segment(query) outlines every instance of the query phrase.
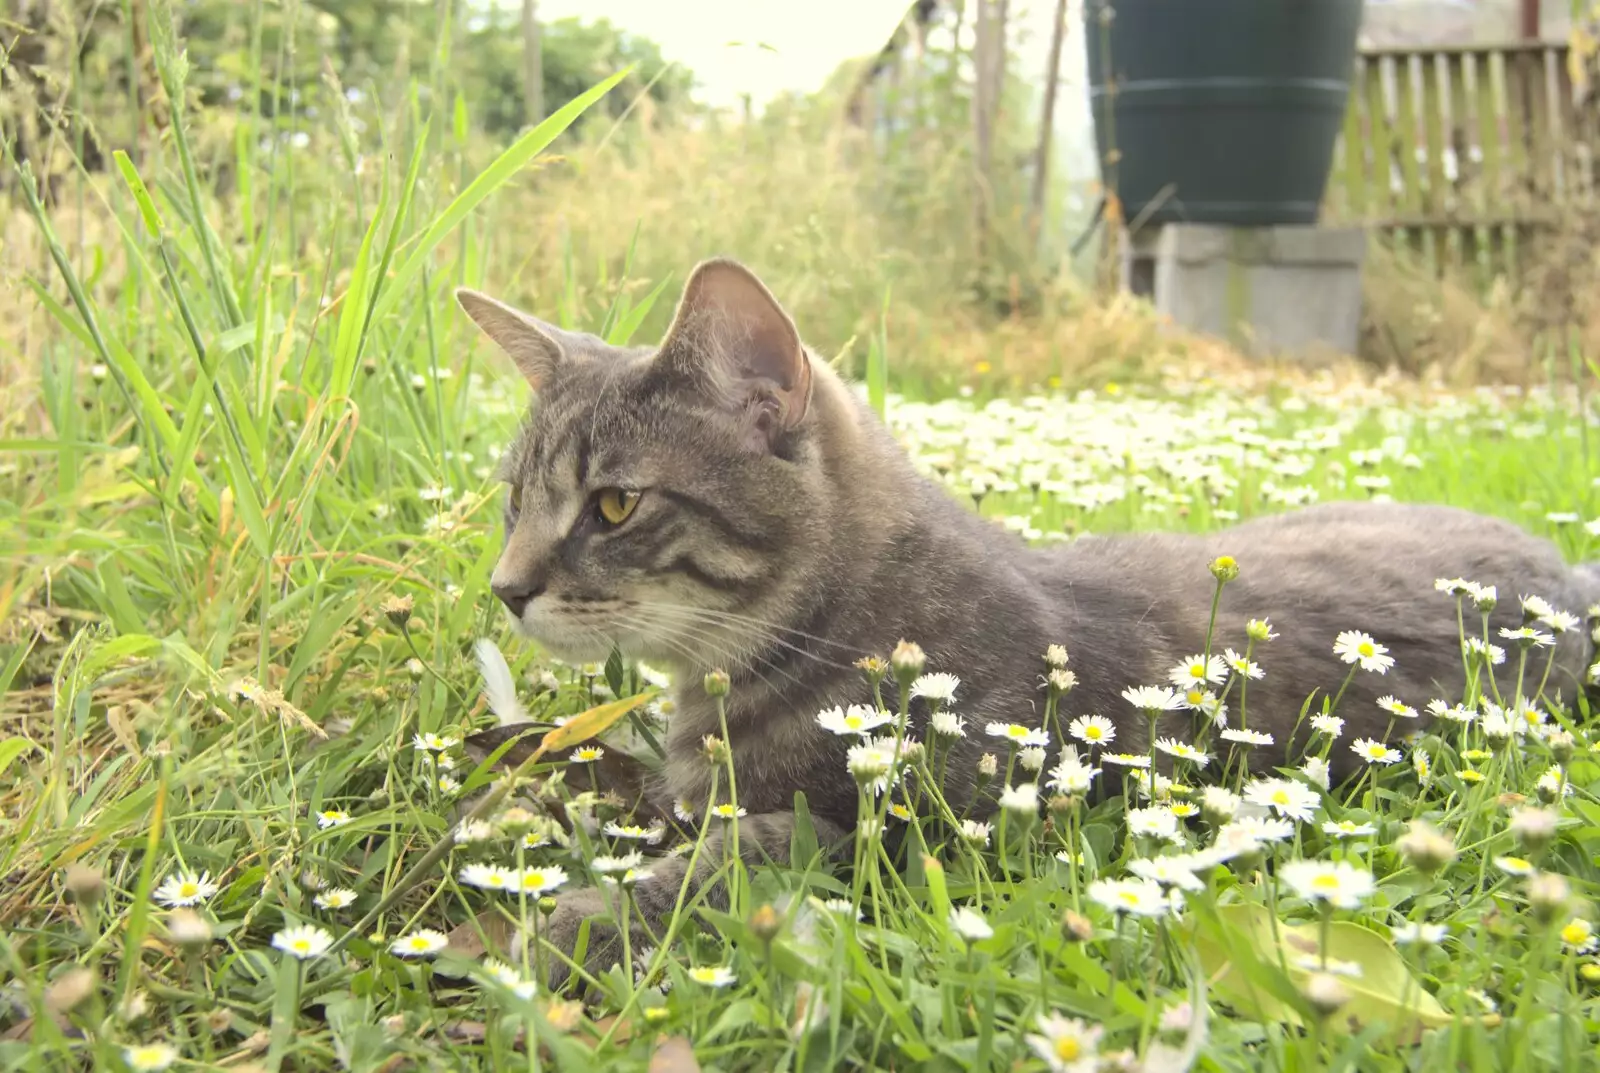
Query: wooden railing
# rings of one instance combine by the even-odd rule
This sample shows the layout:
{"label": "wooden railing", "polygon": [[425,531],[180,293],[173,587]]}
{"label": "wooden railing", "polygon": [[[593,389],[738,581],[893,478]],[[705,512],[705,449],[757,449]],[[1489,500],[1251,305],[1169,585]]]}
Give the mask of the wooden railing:
{"label": "wooden railing", "polygon": [[1348,111],[1329,183],[1326,214],[1330,221],[1358,221],[1387,234],[1402,248],[1413,250],[1434,269],[1467,268],[1487,278],[1504,272],[1515,276],[1530,247],[1570,209],[1595,203],[1600,129],[1593,102],[1580,106],[1575,100],[1565,45],[1533,42],[1491,46],[1369,49],[1358,58]]}

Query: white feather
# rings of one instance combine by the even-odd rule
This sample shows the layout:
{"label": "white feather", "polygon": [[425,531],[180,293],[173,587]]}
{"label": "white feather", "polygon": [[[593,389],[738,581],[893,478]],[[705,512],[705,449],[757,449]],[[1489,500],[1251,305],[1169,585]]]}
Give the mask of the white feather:
{"label": "white feather", "polygon": [[503,655],[495,643],[487,638],[480,638],[475,642],[474,649],[484,682],[483,692],[490,708],[495,713],[499,726],[524,723],[530,721],[525,710],[517,696],[515,680]]}

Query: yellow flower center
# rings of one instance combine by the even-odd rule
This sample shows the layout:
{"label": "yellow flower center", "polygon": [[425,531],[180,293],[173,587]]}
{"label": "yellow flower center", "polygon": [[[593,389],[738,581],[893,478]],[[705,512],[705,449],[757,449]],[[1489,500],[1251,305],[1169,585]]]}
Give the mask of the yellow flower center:
{"label": "yellow flower center", "polygon": [[1084,729],[1084,737],[1090,740],[1100,740],[1103,735],[1102,729],[1097,726],[1089,726]]}
{"label": "yellow flower center", "polygon": [[1290,804],[1290,798],[1286,791],[1279,789],[1273,793],[1272,800],[1273,804],[1286,806]]}
{"label": "yellow flower center", "polygon": [[1007,729],[1007,733],[1010,738],[1019,739],[1025,737],[1028,732],[1026,728],[1019,725],[1012,724]]}
{"label": "yellow flower center", "polygon": [[1356,647],[1360,656],[1369,658],[1376,654],[1374,646],[1371,642],[1362,642]]}
{"label": "yellow flower center", "polygon": [[1124,903],[1130,906],[1134,906],[1138,904],[1139,900],[1138,896],[1134,893],[1130,891],[1123,891],[1118,895]]}
{"label": "yellow flower center", "polygon": [[292,949],[297,953],[307,953],[311,950],[311,945],[309,941],[305,939],[297,939],[292,942]]}
{"label": "yellow flower center", "polygon": [[180,884],[179,891],[180,895],[184,897],[193,897],[197,895],[199,891],[198,885],[193,882],[185,882]]}
{"label": "yellow flower center", "polygon": [[1575,920],[1564,927],[1561,932],[1561,938],[1565,943],[1575,946],[1582,945],[1590,938],[1591,930],[1587,922]]}
{"label": "yellow flower center", "polygon": [[1324,891],[1338,890],[1340,884],[1337,876],[1330,874],[1321,874],[1314,878],[1311,885],[1314,889]]}
{"label": "yellow flower center", "polygon": [[1053,1050],[1056,1057],[1063,1061],[1073,1061],[1081,1056],[1081,1044],[1075,1036],[1063,1036],[1058,1037],[1055,1041]]}
{"label": "yellow flower center", "polygon": [[853,715],[845,717],[845,725],[852,729],[859,729],[864,721],[858,716]]}

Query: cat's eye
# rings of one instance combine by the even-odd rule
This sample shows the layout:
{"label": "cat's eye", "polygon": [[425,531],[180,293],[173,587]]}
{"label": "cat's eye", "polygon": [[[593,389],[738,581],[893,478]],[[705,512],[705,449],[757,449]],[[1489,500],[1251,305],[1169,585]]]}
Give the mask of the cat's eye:
{"label": "cat's eye", "polygon": [[621,525],[633,512],[640,498],[640,492],[617,488],[605,488],[599,492],[596,501],[597,510],[600,517],[607,524],[613,526]]}

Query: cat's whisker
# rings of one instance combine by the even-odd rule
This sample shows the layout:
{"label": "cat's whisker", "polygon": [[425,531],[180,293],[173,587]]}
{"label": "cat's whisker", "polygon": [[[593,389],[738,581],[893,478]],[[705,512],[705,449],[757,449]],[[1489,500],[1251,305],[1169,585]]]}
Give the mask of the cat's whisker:
{"label": "cat's whisker", "polygon": [[860,648],[757,617],[728,611],[655,601],[647,601],[651,608],[688,612],[708,617],[723,619],[743,625],[758,627],[767,631],[786,634],[843,650],[858,657],[869,654]]}
{"label": "cat's whisker", "polygon": [[[756,675],[770,689],[776,690],[775,683],[760,670],[762,663],[797,686],[804,686],[802,680],[772,664],[770,659],[761,656],[759,652],[720,651],[714,649],[709,658],[703,655],[693,657],[693,662],[709,668],[723,662],[731,664],[734,669],[747,670]],[[680,651],[686,650],[683,642],[714,643],[714,638],[706,636],[692,630],[688,624],[656,622],[629,618],[623,621],[632,629],[657,631],[659,635],[666,639],[676,640]]]}
{"label": "cat's whisker", "polygon": [[784,648],[800,656],[831,668],[849,671],[850,665],[829,659],[784,639],[773,632],[776,628],[759,624],[759,620],[725,622],[719,621],[701,609],[641,602],[637,605],[640,609],[666,615],[675,615],[684,620],[715,629],[730,629],[736,626],[745,632],[752,633],[771,645]]}

